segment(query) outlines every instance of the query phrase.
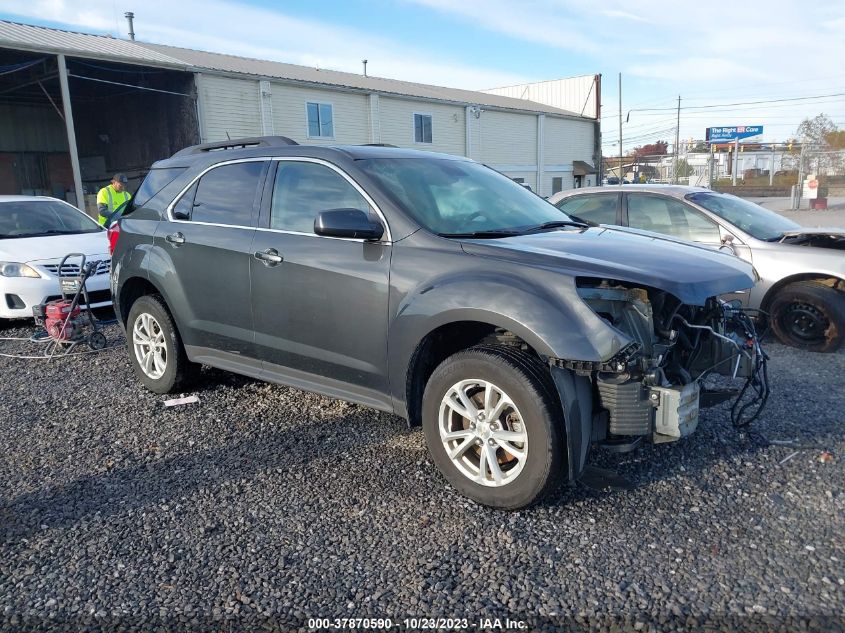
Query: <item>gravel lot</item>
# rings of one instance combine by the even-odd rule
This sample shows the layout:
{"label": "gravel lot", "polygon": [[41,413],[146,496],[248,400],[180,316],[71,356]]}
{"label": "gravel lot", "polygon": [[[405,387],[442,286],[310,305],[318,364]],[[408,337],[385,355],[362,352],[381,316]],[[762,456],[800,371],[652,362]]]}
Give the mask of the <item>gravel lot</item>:
{"label": "gravel lot", "polygon": [[[397,624],[412,616],[468,618],[473,631],[481,618],[511,617],[533,629],[582,628],[629,630],[699,629],[705,622],[730,630],[841,630],[845,625],[845,429],[842,411],[845,353],[815,356],[770,343],[773,394],[756,434],[741,439],[730,427],[724,409],[706,411],[696,435],[673,445],[646,448],[631,456],[600,456],[596,462],[629,478],[638,488],[625,493],[564,488],[539,507],[516,513],[494,512],[466,501],[447,486],[426,456],[422,432],[387,414],[215,371],[204,370],[197,404],[165,409],[162,397],[143,391],[133,376],[124,349],[52,362],[0,359],[0,629],[152,629],[236,630],[305,628],[312,617],[385,617]],[[32,329],[4,328],[0,336],[27,336]],[[0,342],[4,352],[25,350],[23,343]],[[763,438],[796,441],[798,446],[769,445]],[[823,449],[833,453],[832,461],[819,461]]]}

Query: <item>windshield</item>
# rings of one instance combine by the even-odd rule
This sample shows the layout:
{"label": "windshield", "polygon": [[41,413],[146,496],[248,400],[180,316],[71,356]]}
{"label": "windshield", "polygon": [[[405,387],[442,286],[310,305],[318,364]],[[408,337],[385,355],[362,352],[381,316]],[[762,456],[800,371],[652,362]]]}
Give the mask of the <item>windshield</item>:
{"label": "windshield", "polygon": [[757,239],[764,240],[773,240],[781,237],[783,232],[800,228],[798,224],[774,212],[764,208],[759,205],[732,195],[708,192],[688,194],[687,199],[714,213]]}
{"label": "windshield", "polygon": [[102,230],[96,222],[68,204],[57,200],[24,200],[16,201],[0,202],[0,239],[32,237],[45,235],[62,234],[95,233]]}
{"label": "windshield", "polygon": [[446,236],[493,237],[516,233],[548,223],[564,223],[570,219],[554,206],[500,173],[477,163],[437,158],[362,159],[357,163],[364,171],[376,179],[391,196],[422,226],[432,232]]}

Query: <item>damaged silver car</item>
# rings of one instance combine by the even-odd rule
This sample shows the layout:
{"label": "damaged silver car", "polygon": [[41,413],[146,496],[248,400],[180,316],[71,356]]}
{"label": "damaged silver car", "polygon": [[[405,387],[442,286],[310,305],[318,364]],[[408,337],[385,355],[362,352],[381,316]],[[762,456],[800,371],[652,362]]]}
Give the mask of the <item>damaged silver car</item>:
{"label": "damaged silver car", "polygon": [[567,214],[593,225],[619,225],[706,244],[729,251],[753,264],[762,279],[750,291],[736,295],[747,309],[759,311],[782,343],[810,351],[833,352],[840,348],[845,338],[845,229],[823,228],[804,228],[789,219],[742,198],[697,187],[656,185],[633,185],[620,187],[578,189],[557,194],[549,200]]}

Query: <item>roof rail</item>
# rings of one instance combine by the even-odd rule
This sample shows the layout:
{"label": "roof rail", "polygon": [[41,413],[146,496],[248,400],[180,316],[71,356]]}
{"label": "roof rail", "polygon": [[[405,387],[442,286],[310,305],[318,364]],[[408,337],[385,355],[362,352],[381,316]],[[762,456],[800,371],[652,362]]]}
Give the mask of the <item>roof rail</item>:
{"label": "roof rail", "polygon": [[252,137],[200,144],[187,147],[177,152],[172,156],[178,156],[195,155],[215,151],[221,151],[231,149],[237,149],[259,147],[276,147],[294,145],[299,145],[296,141],[284,136],[266,136],[262,137]]}
{"label": "roof rail", "polygon": [[385,143],[364,143],[366,144],[362,144],[362,146],[383,147],[394,148],[399,147],[393,144]]}

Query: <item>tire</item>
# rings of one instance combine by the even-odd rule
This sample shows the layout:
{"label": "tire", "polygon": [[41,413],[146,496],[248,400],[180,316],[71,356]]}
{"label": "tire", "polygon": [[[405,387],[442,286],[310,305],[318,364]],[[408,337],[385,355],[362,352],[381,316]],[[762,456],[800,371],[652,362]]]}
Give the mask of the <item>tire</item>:
{"label": "tire", "polygon": [[[129,312],[127,323],[127,345],[134,372],[142,384],[149,390],[159,394],[174,393],[184,387],[195,373],[197,366],[189,361],[174,321],[161,297],[154,295],[147,295],[141,297],[134,302]],[[150,352],[150,356],[144,356],[144,351],[151,348],[142,342],[145,331],[156,341],[156,352]],[[151,359],[151,363],[144,363],[144,359]]]}
{"label": "tire", "polygon": [[[536,359],[515,348],[491,345],[472,348],[449,357],[436,368],[426,386],[422,405],[423,427],[428,449],[436,466],[451,485],[464,495],[481,504],[501,509],[514,510],[535,504],[560,483],[565,460],[562,441],[563,417],[550,375]],[[459,391],[491,418],[475,417],[462,402]],[[487,393],[491,394],[487,407],[483,406]]]}
{"label": "tire", "polygon": [[796,282],[780,290],[769,306],[772,330],[782,343],[807,351],[830,353],[839,350],[845,336],[845,294],[825,285],[815,282]]}

